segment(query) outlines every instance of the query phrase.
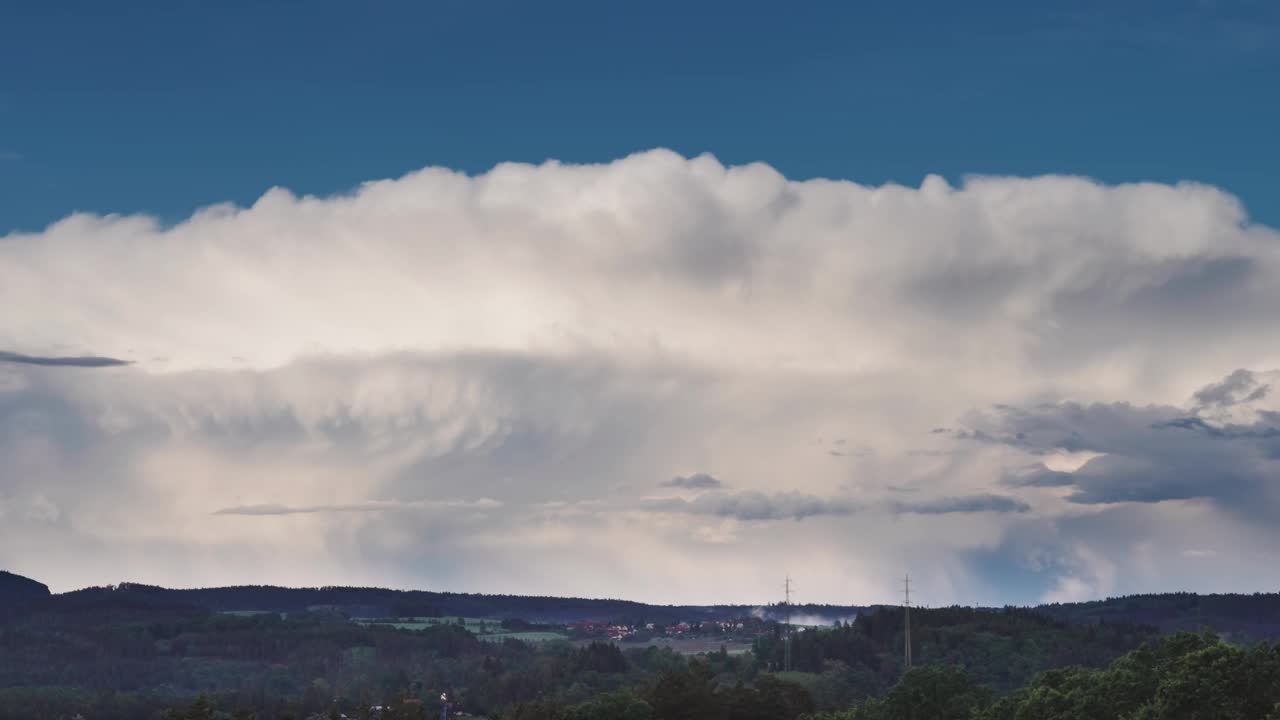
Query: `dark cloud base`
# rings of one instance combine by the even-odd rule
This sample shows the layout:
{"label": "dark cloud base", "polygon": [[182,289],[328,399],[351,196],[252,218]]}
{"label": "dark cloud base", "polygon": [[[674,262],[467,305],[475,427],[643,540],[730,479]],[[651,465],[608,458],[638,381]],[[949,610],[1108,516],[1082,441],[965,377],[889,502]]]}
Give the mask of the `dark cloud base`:
{"label": "dark cloud base", "polygon": [[[1167,405],[1048,403],[1025,408],[1002,406],[990,414],[976,415],[966,428],[949,432],[956,440],[1000,444],[1037,457],[1056,452],[1089,452],[1097,455],[1070,473],[1052,469],[1040,462],[1002,479],[1007,487],[1068,488],[1067,501],[1084,505],[1202,500],[1270,524],[1280,506],[1280,497],[1274,492],[1274,479],[1280,470],[1280,414],[1255,404],[1267,398],[1270,386],[1259,379],[1259,373],[1239,369],[1223,380],[1196,392],[1189,408]],[[1213,414],[1224,409],[1253,409],[1252,419],[1239,422],[1222,419]]]}

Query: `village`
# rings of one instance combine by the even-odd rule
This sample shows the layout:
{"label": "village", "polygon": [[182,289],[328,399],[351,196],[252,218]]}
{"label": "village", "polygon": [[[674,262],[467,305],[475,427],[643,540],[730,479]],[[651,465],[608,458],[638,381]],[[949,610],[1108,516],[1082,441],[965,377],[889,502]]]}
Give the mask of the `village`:
{"label": "village", "polygon": [[723,647],[732,652],[747,650],[756,638],[771,632],[776,623],[760,618],[746,617],[729,620],[682,621],[668,624],[646,622],[632,624],[589,620],[571,623],[564,626],[564,633],[571,640],[579,643],[606,641],[616,643],[623,647],[655,646],[666,647],[685,653],[697,653],[717,650]]}

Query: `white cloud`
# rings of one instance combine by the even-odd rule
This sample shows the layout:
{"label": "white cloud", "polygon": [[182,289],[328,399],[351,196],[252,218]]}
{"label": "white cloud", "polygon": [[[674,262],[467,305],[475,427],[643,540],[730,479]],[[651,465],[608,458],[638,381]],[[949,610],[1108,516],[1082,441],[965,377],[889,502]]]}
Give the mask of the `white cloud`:
{"label": "white cloud", "polygon": [[[712,158],[653,151],[603,165],[503,165],[474,178],[434,167],[333,198],[299,198],[274,189],[249,208],[214,206],[171,228],[144,217],[74,215],[39,232],[0,238],[0,308],[0,352],[43,362],[0,363],[0,487],[7,512],[0,533],[0,563],[63,587],[109,581],[350,583],[626,596],[659,600],[770,600],[779,566],[804,576],[813,600],[888,601],[904,563],[934,601],[999,601],[1045,595],[1050,590],[992,587],[996,574],[955,561],[1000,544],[1014,526],[1048,522],[1040,566],[1066,595],[1128,589],[1124,549],[1107,573],[1058,560],[1081,542],[1069,518],[1106,511],[1069,502],[1052,488],[1000,485],[1001,476],[1029,459],[1016,444],[957,443],[930,431],[997,403],[1023,408],[1063,401],[1149,404],[1265,420],[1252,394],[1271,376],[1230,373],[1280,367],[1272,315],[1280,300],[1280,233],[1248,223],[1237,200],[1198,184],[1105,186],[1081,177],[972,178],[958,188],[931,177],[918,188],[788,180],[765,165],[725,168]],[[734,489],[655,504],[642,493],[694,471]],[[1050,471],[1082,472],[1094,456],[1051,447]],[[67,367],[48,360],[92,357],[133,361],[128,367]],[[762,520],[796,518],[781,537]],[[1237,581],[1214,575],[1215,590]],[[1218,513],[1202,522],[1238,522]]]}

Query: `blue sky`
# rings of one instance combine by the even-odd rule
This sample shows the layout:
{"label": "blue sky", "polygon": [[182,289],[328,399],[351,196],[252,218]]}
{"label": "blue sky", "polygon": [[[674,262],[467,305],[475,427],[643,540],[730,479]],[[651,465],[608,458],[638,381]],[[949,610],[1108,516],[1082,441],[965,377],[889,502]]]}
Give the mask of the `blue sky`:
{"label": "blue sky", "polygon": [[655,146],[690,156],[709,151],[728,164],[763,160],[793,179],[820,176],[918,185],[925,175],[1070,173],[1112,182],[1197,180],[1239,195],[1255,220],[1280,225],[1280,146],[1274,130],[1280,123],[1280,6],[1270,2],[805,2],[527,2],[473,1],[351,2],[7,2],[0,34],[0,229],[37,230],[72,211],[152,213],[172,222],[205,205],[226,200],[245,205],[276,184],[301,193],[328,194],[432,164],[479,173],[501,161],[603,162]]}

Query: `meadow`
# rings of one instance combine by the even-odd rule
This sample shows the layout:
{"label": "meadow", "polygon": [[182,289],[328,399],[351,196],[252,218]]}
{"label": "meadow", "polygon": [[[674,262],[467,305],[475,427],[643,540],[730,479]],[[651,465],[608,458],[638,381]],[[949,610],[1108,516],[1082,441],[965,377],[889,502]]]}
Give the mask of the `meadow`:
{"label": "meadow", "polygon": [[555,641],[568,639],[566,635],[562,633],[546,631],[525,631],[521,632],[504,632],[483,634],[478,636],[481,641],[500,642],[507,639],[511,639],[534,643]]}
{"label": "meadow", "polygon": [[379,618],[353,620],[364,625],[383,625],[406,630],[419,630],[442,625],[454,625],[463,627],[483,641],[500,642],[506,639],[512,639],[528,642],[545,642],[568,639],[563,633],[544,631],[504,631],[500,621],[492,618],[479,618],[452,616],[420,617],[387,619]]}
{"label": "meadow", "polygon": [[730,655],[750,652],[752,645],[746,642],[731,640],[727,641],[716,638],[670,638],[662,637],[640,642],[624,640],[616,644],[623,649],[641,649],[651,646],[668,648],[684,655],[718,652],[723,646]]}

